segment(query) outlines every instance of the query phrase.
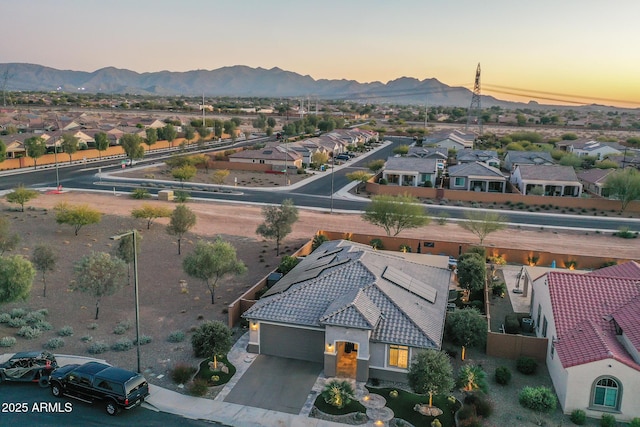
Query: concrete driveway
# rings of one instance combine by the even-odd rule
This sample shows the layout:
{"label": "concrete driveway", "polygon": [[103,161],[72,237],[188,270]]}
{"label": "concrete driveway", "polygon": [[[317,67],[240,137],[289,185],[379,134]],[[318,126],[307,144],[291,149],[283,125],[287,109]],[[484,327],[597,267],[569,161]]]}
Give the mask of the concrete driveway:
{"label": "concrete driveway", "polygon": [[259,355],[239,380],[224,400],[225,402],[271,410],[292,414],[299,414],[312,388],[323,368],[322,364],[318,363],[263,355]]}

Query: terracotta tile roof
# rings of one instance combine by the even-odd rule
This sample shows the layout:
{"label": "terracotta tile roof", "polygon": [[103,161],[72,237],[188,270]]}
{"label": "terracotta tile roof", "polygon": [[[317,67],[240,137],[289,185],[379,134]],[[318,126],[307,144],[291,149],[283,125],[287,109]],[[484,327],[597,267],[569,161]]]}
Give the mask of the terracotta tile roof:
{"label": "terracotta tile roof", "polygon": [[588,273],[589,275],[604,276],[620,277],[625,278],[633,278],[640,281],[640,264],[634,261],[630,261],[625,263],[611,266],[599,269],[592,272]]}
{"label": "terracotta tile roof", "polygon": [[[617,338],[614,321],[614,314],[618,312],[621,319],[628,321],[628,311],[620,310],[633,300],[640,298],[640,276],[632,277],[616,277],[594,274],[578,274],[567,272],[549,272],[546,278],[550,294],[557,336],[556,351],[562,364],[565,368],[604,359],[613,358],[639,371],[640,367]],[[624,332],[635,337],[640,331],[640,322],[636,321],[630,323]]]}
{"label": "terracotta tile roof", "polygon": [[640,352],[640,328],[638,325],[640,322],[640,299],[636,299],[638,300],[632,301],[615,311],[612,316],[615,321],[620,327],[635,349]]}

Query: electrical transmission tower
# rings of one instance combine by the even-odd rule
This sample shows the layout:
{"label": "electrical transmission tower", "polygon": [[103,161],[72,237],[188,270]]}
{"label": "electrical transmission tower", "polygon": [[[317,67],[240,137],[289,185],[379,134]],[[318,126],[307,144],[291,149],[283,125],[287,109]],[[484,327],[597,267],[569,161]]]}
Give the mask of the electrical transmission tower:
{"label": "electrical transmission tower", "polygon": [[478,135],[482,135],[481,101],[480,94],[480,82],[481,70],[480,63],[478,63],[476,72],[474,88],[471,103],[468,111],[467,122],[465,127],[465,131],[468,131],[471,124],[476,123],[478,127]]}

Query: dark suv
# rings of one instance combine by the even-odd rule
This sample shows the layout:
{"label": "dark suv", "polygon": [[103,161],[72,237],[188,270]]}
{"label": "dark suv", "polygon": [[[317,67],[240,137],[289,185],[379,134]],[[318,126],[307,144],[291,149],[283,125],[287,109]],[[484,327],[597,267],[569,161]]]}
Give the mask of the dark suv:
{"label": "dark suv", "polygon": [[51,374],[50,381],[52,394],[57,397],[64,395],[87,402],[102,401],[105,405],[106,412],[110,415],[115,415],[122,409],[130,409],[140,405],[149,394],[149,387],[144,377],[137,373],[98,362],[89,362],[82,365],[74,364],[57,369]]}

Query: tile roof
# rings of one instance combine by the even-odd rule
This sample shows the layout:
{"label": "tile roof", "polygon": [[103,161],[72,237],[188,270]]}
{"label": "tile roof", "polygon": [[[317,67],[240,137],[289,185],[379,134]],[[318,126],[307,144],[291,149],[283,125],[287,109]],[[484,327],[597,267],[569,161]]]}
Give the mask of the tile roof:
{"label": "tile roof", "polygon": [[472,163],[465,163],[449,167],[448,171],[450,176],[481,177],[485,177],[498,178],[506,181],[506,177],[496,168],[488,165],[482,162],[477,161]]}
{"label": "tile roof", "polygon": [[593,168],[591,169],[584,170],[577,174],[578,179],[585,182],[590,183],[594,183],[604,182],[608,176],[608,175],[612,173],[616,169],[605,169]]}
{"label": "tile roof", "polygon": [[577,177],[574,168],[570,166],[552,165],[540,165],[520,164],[516,167],[520,169],[520,175],[523,180],[533,180],[556,181],[564,181],[573,182],[577,181]]}
{"label": "tile roof", "polygon": [[634,278],[624,277],[615,277],[590,273],[578,274],[567,272],[549,272],[546,277],[550,295],[557,336],[555,348],[562,365],[566,368],[608,358],[613,358],[635,369],[640,370],[640,366],[628,352],[617,338],[615,325],[613,320],[616,313],[629,328],[625,333],[636,338],[640,332],[640,324],[637,319],[629,324],[629,313],[625,307],[628,303],[640,298],[640,275]]}
{"label": "tile roof", "polygon": [[[252,320],[277,322],[299,326],[321,327],[331,325],[372,330],[371,340],[380,342],[393,343],[422,348],[441,348],[450,276],[450,270],[409,261],[389,253],[374,250],[368,246],[346,241],[332,241],[325,243],[300,263],[242,316]],[[383,274],[388,265],[436,289],[436,297],[433,303],[384,278]],[[285,280],[292,273],[293,279]]]}
{"label": "tile roof", "polygon": [[640,264],[635,261],[630,261],[625,263],[602,268],[593,271],[589,273],[590,275],[601,276],[607,276],[629,278],[640,279]]}
{"label": "tile roof", "polygon": [[640,299],[632,301],[621,307],[612,314],[612,317],[622,330],[636,350],[640,351],[640,329],[639,325],[640,321]]}
{"label": "tile roof", "polygon": [[437,166],[436,160],[432,158],[412,157],[389,157],[386,162],[384,168],[385,170],[414,172],[435,173]]}

